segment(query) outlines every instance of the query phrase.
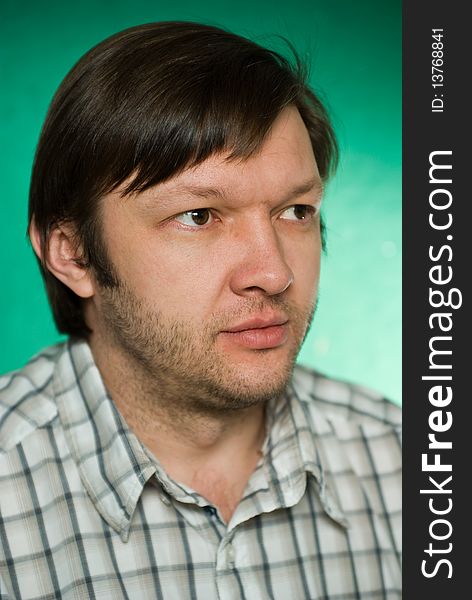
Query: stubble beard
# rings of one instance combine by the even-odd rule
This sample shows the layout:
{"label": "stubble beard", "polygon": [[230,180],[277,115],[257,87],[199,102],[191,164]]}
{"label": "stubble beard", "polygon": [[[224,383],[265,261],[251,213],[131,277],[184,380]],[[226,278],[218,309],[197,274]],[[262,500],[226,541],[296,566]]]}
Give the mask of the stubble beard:
{"label": "stubble beard", "polygon": [[[176,407],[202,413],[217,413],[221,411],[235,411],[264,403],[284,392],[290,379],[297,355],[311,325],[315,311],[315,303],[304,310],[294,307],[291,303],[275,297],[247,299],[241,310],[223,315],[214,315],[211,320],[196,331],[194,323],[171,319],[164,316],[135,295],[122,281],[111,287],[102,288],[101,310],[107,333],[124,356],[128,358],[134,373],[141,377],[140,386],[151,394],[155,401],[163,406]],[[243,364],[234,364],[229,354],[216,347],[218,333],[230,325],[269,308],[284,312],[290,318],[291,338],[283,359],[272,366],[270,354],[272,350],[255,350],[251,351],[267,355],[259,357],[263,365],[257,377]]]}

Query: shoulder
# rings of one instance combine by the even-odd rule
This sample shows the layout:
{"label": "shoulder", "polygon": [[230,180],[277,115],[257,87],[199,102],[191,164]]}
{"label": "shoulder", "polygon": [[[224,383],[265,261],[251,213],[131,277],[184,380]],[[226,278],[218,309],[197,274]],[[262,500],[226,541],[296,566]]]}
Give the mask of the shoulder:
{"label": "shoulder", "polygon": [[313,411],[332,422],[346,422],[353,426],[368,427],[384,427],[398,430],[401,426],[401,408],[375,391],[360,385],[329,377],[304,366],[296,365],[292,380],[295,393],[301,402],[306,405],[309,411]]}
{"label": "shoulder", "polygon": [[55,418],[57,411],[54,399],[53,384],[53,379],[57,358],[61,354],[64,344],[60,344],[46,348],[35,356],[22,368],[6,374],[0,377],[0,452],[7,451],[19,443],[29,434],[50,422]]}

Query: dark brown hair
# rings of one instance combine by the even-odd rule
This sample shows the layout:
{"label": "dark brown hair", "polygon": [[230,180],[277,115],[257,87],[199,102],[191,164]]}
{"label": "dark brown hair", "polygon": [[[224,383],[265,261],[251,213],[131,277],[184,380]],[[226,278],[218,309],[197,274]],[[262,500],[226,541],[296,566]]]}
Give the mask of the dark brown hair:
{"label": "dark brown hair", "polygon": [[240,36],[215,27],[189,22],[160,22],[130,28],[108,38],[86,53],[67,75],[54,96],[39,139],[32,175],[29,204],[29,225],[34,221],[39,232],[43,258],[40,265],[58,331],[72,335],[85,337],[89,332],[82,313],[81,299],[46,269],[45,258],[50,230],[59,223],[72,223],[83,252],[82,264],[93,269],[98,282],[105,286],[117,285],[100,232],[100,198],[115,189],[132,176],[124,194],[147,189],[203,161],[214,153],[226,150],[233,157],[247,158],[259,148],[279,113],[288,105],[296,105],[308,130],[321,177],[325,180],[334,168],[337,157],[336,141],[325,109],[318,98],[308,87],[305,70],[295,52],[293,62]]}

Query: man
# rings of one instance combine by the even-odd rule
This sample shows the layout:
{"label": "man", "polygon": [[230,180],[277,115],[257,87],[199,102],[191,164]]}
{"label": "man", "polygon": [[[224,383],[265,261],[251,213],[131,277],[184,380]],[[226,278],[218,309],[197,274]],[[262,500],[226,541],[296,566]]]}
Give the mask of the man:
{"label": "man", "polygon": [[199,24],[170,22],[137,26],[107,39],[85,55],[66,77],[54,98],[40,138],[31,183],[29,232],[40,263],[58,330],[69,335],[69,342],[45,350],[21,370],[7,375],[0,382],[0,574],[1,598],[166,598],[276,598],[398,598],[400,594],[399,553],[400,518],[398,408],[369,392],[293,365],[314,313],[323,236],[320,209],[323,187],[336,161],[336,142],[324,108],[305,83],[300,66],[294,68],[281,56],[225,31]]}

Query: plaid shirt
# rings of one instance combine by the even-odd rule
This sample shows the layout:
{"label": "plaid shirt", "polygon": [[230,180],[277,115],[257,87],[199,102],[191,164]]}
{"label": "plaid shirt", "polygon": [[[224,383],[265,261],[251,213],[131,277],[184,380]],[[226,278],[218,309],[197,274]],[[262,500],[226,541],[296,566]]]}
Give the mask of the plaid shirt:
{"label": "plaid shirt", "polygon": [[215,507],[189,487],[172,480],[129,429],[108,396],[87,343],[76,341],[46,349],[21,370],[0,379],[0,599],[13,599],[188,599],[291,599],[368,600],[400,598],[400,449],[398,433],[399,409],[365,389],[327,378],[297,366],[285,396],[268,404],[268,432],[261,459],[229,524],[224,523]]}

